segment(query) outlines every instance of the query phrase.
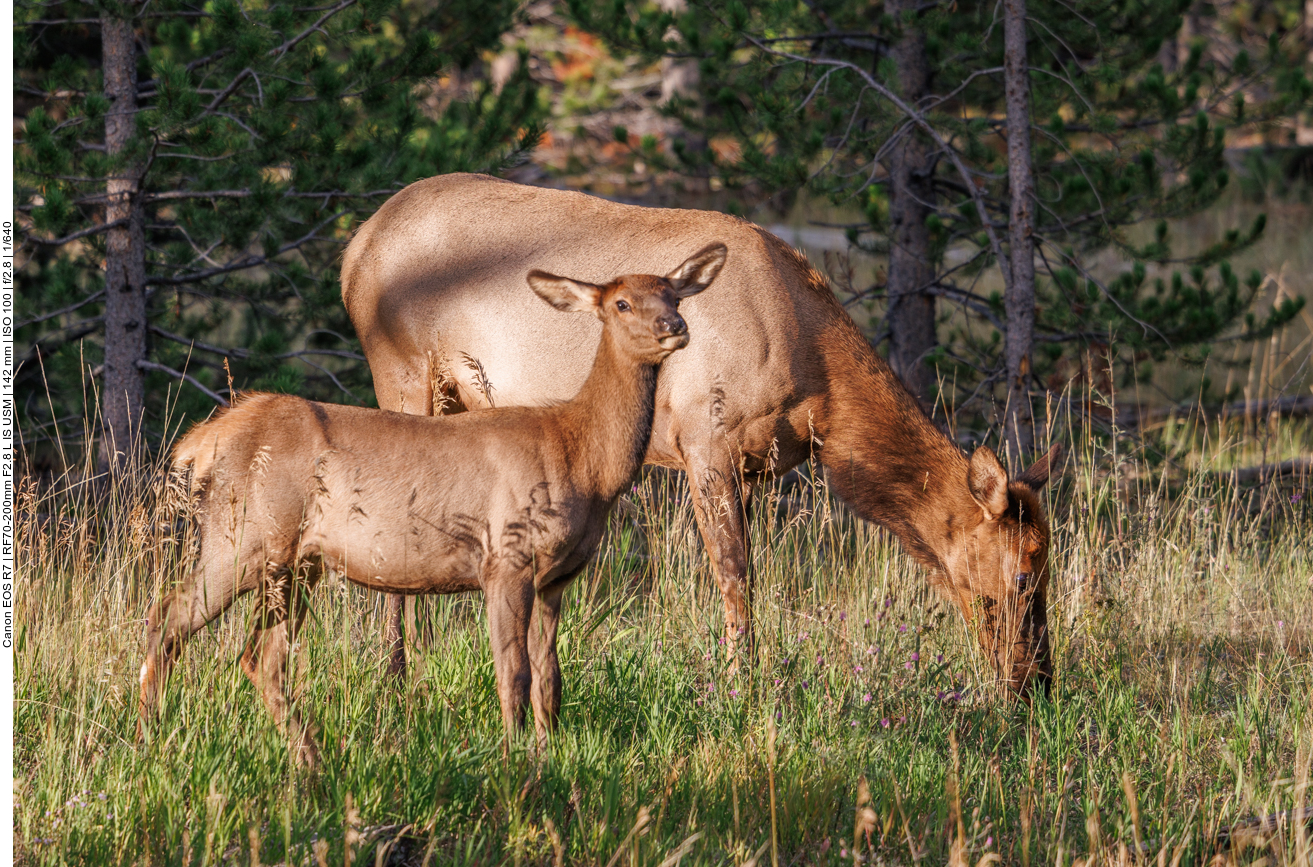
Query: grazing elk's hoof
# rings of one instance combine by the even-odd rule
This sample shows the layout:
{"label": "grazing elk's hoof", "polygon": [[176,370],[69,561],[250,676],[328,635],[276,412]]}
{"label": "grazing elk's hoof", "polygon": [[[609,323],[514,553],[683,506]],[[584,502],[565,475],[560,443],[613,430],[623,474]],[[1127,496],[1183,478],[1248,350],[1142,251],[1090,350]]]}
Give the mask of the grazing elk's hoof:
{"label": "grazing elk's hoof", "polygon": [[317,771],[320,765],[320,756],[318,748],[310,737],[307,735],[300,738],[293,746],[293,753],[296,764],[299,768],[311,772]]}

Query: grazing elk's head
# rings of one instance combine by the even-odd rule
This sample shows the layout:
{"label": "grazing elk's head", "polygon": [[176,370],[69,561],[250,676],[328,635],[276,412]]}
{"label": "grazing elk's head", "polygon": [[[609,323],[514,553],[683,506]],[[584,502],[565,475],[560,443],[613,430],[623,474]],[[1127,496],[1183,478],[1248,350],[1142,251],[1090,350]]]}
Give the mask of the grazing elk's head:
{"label": "grazing elk's head", "polygon": [[995,454],[987,447],[979,447],[970,458],[967,482],[971,498],[980,509],[979,522],[965,529],[945,566],[955,598],[1000,680],[1027,701],[1036,683],[1047,693],[1053,675],[1046,612],[1050,529],[1038,496],[1048,481],[1051,467],[1060,456],[1060,447],[1055,446],[1015,480],[1010,480]]}
{"label": "grazing elk's head", "polygon": [[719,273],[726,259],[727,248],[717,242],[701,250],[664,277],[652,275],[631,275],[619,277],[604,286],[557,276],[536,270],[529,273],[527,279],[534,291],[556,309],[569,312],[594,312],[603,322],[611,336],[627,354],[655,363],[688,344],[688,329],[677,308],[680,300],[698,293],[707,288]]}

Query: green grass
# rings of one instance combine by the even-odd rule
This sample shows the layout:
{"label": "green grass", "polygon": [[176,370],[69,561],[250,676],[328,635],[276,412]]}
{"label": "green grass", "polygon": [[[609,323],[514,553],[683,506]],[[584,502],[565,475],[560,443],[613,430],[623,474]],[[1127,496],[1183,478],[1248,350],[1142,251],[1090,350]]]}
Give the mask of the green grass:
{"label": "green grass", "polygon": [[541,755],[522,741],[505,754],[481,597],[444,597],[428,606],[429,633],[404,688],[386,678],[379,597],[330,578],[314,593],[314,615],[293,658],[300,704],[316,719],[325,762],[315,777],[292,769],[285,744],[237,664],[251,605],[245,601],[190,643],[168,687],[161,720],[146,744],[134,742],[144,610],[161,585],[178,575],[170,519],[159,511],[157,473],[147,467],[93,504],[90,485],[60,484],[20,493],[15,730],[16,848],[24,864],[593,864],[603,867],[745,863],[778,864],[1046,864],[1154,862],[1308,863],[1311,842],[1287,821],[1249,846],[1225,846],[1218,834],[1251,817],[1281,816],[1307,803],[1313,730],[1313,516],[1307,487],[1239,488],[1215,471],[1313,451],[1313,428],[1287,425],[1268,444],[1227,438],[1235,431],[1173,423],[1144,451],[1073,441],[1074,461],[1051,494],[1055,539],[1050,607],[1058,673],[1051,699],[1016,707],[997,693],[961,623],[887,534],[855,520],[810,478],[760,493],[753,517],[760,655],[737,676],[726,676],[720,612],[680,477],[649,473],[617,512],[599,558],[570,590],[560,642],[566,692],[560,732]]}

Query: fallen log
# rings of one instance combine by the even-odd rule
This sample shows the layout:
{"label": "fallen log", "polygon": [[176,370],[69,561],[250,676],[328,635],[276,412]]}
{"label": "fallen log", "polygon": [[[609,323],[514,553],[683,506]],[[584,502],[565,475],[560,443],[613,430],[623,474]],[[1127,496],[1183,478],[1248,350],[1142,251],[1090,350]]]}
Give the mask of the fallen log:
{"label": "fallen log", "polygon": [[1132,405],[1118,412],[1118,425],[1125,427],[1140,427],[1165,421],[1174,416],[1179,418],[1200,415],[1210,418],[1230,418],[1245,417],[1266,418],[1274,414],[1291,417],[1300,417],[1313,414],[1313,395],[1289,396],[1265,400],[1239,401],[1219,406],[1205,407],[1198,404],[1188,404],[1163,407],[1151,407],[1140,405]]}

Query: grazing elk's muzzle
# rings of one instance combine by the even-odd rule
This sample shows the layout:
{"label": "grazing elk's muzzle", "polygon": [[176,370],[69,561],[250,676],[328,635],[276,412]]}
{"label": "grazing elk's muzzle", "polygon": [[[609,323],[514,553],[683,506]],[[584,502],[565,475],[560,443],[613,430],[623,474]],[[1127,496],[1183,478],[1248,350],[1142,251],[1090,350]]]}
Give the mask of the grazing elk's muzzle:
{"label": "grazing elk's muzzle", "polygon": [[978,642],[992,663],[999,680],[1021,699],[1029,702],[1037,686],[1047,697],[1052,679],[1052,665],[1046,613],[1046,601],[1043,593],[1024,593],[1013,599],[997,600],[983,596],[977,597],[973,604]]}
{"label": "grazing elk's muzzle", "polygon": [[1050,532],[1038,494],[1048,480],[1050,466],[1060,454],[1056,447],[1015,480],[1009,480],[996,456],[984,446],[971,457],[968,485],[972,496],[982,509],[982,522],[973,534],[968,562],[967,577],[957,585],[966,618],[999,681],[1024,701],[1032,699],[1036,685],[1047,695],[1052,681],[1053,671],[1046,610]]}

